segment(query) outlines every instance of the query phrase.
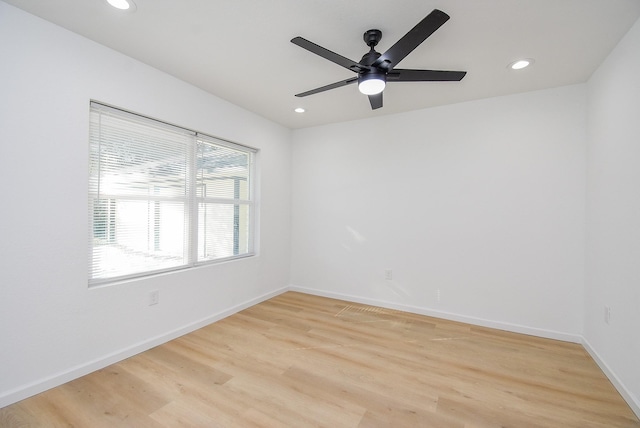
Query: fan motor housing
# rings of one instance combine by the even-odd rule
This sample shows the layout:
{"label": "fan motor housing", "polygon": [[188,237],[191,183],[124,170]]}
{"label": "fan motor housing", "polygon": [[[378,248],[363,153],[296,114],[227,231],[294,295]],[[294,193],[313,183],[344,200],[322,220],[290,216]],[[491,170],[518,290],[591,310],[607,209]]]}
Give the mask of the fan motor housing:
{"label": "fan motor housing", "polygon": [[360,65],[361,64],[369,66],[373,64],[381,55],[380,53],[376,51],[372,49],[364,55],[360,61]]}

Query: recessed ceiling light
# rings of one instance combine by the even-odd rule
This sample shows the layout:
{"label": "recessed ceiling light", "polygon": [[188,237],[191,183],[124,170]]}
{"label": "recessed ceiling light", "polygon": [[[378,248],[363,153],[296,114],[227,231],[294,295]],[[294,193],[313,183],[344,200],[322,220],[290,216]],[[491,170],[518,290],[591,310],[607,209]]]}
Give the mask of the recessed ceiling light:
{"label": "recessed ceiling light", "polygon": [[533,64],[534,60],[532,59],[523,59],[512,62],[508,67],[514,70],[519,70],[527,67]]}
{"label": "recessed ceiling light", "polygon": [[300,107],[296,108],[293,110],[297,113],[304,113],[306,110],[304,108]]}
{"label": "recessed ceiling light", "polygon": [[123,10],[131,11],[135,11],[136,9],[135,3],[131,0],[107,0],[108,3],[112,6],[118,9]]}

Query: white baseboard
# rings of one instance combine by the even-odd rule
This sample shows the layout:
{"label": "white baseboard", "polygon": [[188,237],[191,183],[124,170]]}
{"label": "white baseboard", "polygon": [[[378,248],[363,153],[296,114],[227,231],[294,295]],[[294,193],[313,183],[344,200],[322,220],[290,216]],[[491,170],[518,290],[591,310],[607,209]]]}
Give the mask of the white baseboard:
{"label": "white baseboard", "polygon": [[607,377],[629,405],[638,418],[640,418],[640,399],[627,389],[625,385],[591,345],[586,338],[582,338],[582,344],[585,349],[591,356]]}
{"label": "white baseboard", "polygon": [[227,317],[254,305],[288,291],[288,287],[284,287],[247,301],[174,330],[112,353],[62,372],[0,394],[0,408],[4,407],[68,382],[118,362],[179,337]]}
{"label": "white baseboard", "polygon": [[345,294],[307,288],[291,285],[260,296],[182,327],[149,339],[127,348],[115,352],[65,371],[9,391],[0,395],[0,408],[4,407],[118,362],[225,318],[247,308],[288,291],[293,291],[397,310],[456,321],[492,328],[519,333],[582,344],[587,351],[620,393],[636,415],[640,418],[640,400],[626,388],[624,384],[583,336],[501,322],[493,321],[435,310]]}
{"label": "white baseboard", "polygon": [[486,327],[507,331],[575,343],[582,343],[582,336],[573,334],[531,327],[515,324],[484,319],[420,307],[395,303],[346,294],[329,292],[321,290],[307,288],[291,285],[289,290],[315,295],[343,300],[407,312],[471,324]]}
{"label": "white baseboard", "polygon": [[307,288],[291,285],[289,290],[308,294],[376,306],[445,319],[508,331],[581,344],[592,357],[596,363],[609,379],[636,415],[640,418],[640,400],[632,393],[628,389],[590,344],[582,335],[578,335],[518,325],[509,323],[499,322],[418,307],[393,303],[364,297]]}

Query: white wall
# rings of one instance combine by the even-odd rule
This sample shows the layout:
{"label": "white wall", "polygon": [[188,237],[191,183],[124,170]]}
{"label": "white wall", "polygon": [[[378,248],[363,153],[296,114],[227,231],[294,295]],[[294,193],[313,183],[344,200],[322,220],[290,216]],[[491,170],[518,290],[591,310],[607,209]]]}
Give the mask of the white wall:
{"label": "white wall", "polygon": [[[290,131],[136,61],[0,2],[0,193],[2,200],[0,219],[0,406],[97,368],[283,290],[289,283],[290,243]],[[260,156],[260,253],[258,257],[94,289],[87,289],[88,193],[88,129],[89,99],[95,99],[150,116],[261,149]],[[150,290],[160,290],[160,305],[147,307],[147,296]]]}
{"label": "white wall", "polygon": [[[292,283],[296,289],[472,322],[579,342],[583,318],[586,94],[585,84],[465,103],[391,116],[293,131],[293,194]],[[393,280],[384,280],[385,269],[393,269]]]}
{"label": "white wall", "polygon": [[[292,150],[290,131],[144,65],[0,2],[0,233],[0,407],[202,325],[283,290],[288,283],[301,290],[569,340],[585,337],[585,345],[636,410],[640,414],[640,335],[640,263],[640,167],[640,100],[640,23],[636,25],[587,84],[478,101],[373,119],[294,131]],[[260,257],[93,289],[87,289],[87,148],[89,99],[95,99],[261,149]],[[160,290],[160,305],[149,307],[146,303],[149,290]],[[611,324],[603,323],[604,305],[612,307]],[[384,270],[393,269],[393,280],[384,280]]]}
{"label": "white wall", "polygon": [[[585,339],[592,354],[603,363],[627,400],[633,403],[635,412],[640,415],[640,149],[640,21],[638,21],[591,78],[588,84],[588,131],[587,256],[585,314]],[[611,319],[609,325],[604,322],[604,306],[611,307]]]}

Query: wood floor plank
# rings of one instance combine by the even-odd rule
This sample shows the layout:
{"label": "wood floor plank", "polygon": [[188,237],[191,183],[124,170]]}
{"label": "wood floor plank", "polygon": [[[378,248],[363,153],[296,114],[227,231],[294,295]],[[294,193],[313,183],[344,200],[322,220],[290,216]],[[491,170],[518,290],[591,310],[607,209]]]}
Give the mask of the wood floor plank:
{"label": "wood floor plank", "polygon": [[582,346],[393,310],[292,292],[287,292],[187,335],[76,380],[0,410],[0,426],[5,427],[233,427],[377,427],[484,428],[497,427],[640,428],[639,420]]}

